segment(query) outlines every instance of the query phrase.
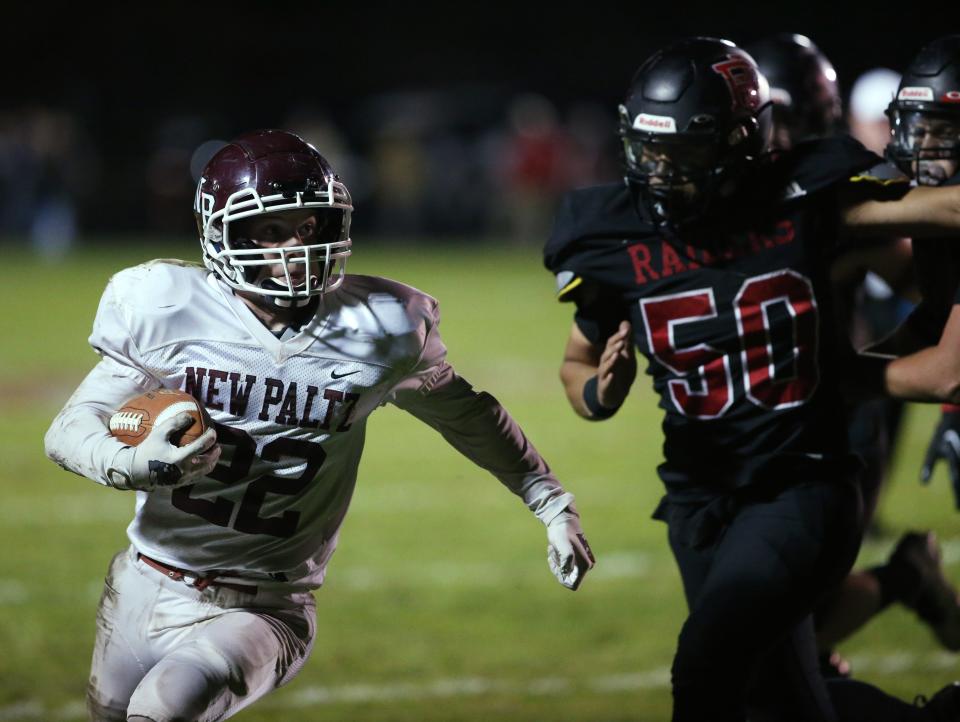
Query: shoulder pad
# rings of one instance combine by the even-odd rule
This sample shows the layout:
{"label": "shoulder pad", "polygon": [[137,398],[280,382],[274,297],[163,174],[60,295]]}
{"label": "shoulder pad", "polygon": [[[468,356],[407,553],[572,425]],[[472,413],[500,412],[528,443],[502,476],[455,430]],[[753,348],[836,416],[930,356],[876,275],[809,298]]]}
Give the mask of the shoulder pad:
{"label": "shoulder pad", "polygon": [[428,310],[428,316],[438,307],[439,303],[434,297],[419,289],[399,281],[378,276],[347,274],[342,287],[347,295],[357,298],[374,299],[378,302],[387,302],[398,303],[418,313]]}
{"label": "shoulder pad", "polygon": [[334,297],[323,301],[329,315],[328,325],[343,325],[353,328],[354,332],[369,338],[388,337],[398,338],[411,334],[422,336],[431,328],[439,323],[439,303],[435,298],[411,286],[384,277],[348,274],[342,286],[334,292]]}
{"label": "shoulder pad", "polygon": [[146,368],[142,353],[160,345],[172,338],[194,335],[198,332],[195,311],[203,297],[211,298],[212,290],[206,281],[209,272],[202,267],[178,261],[165,261],[159,260],[124,269],[113,275],[101,299],[89,342],[101,354]]}
{"label": "shoulder pad", "polygon": [[190,301],[192,284],[203,281],[209,272],[202,266],[175,259],[157,259],[119,271],[112,277],[110,283],[117,301],[129,309],[135,309],[139,312],[152,312],[158,309],[163,309],[162,315],[169,315],[170,311]]}
{"label": "shoulder pad", "polygon": [[560,205],[551,234],[544,248],[544,264],[550,271],[558,272],[565,259],[575,254],[584,241],[595,239],[619,239],[636,237],[651,230],[650,225],[639,216],[627,188],[621,183],[595,186],[575,190],[565,194]]}

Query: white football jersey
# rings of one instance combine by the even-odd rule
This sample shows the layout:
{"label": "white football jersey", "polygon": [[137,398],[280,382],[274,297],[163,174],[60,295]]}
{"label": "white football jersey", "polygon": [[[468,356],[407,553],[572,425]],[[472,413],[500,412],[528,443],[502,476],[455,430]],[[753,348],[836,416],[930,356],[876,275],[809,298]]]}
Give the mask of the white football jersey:
{"label": "white football jersey", "polygon": [[172,565],[204,573],[272,579],[306,587],[320,586],[353,492],[369,413],[389,400],[440,430],[452,445],[495,475],[537,513],[563,493],[541,457],[494,398],[472,390],[445,361],[446,350],[438,334],[439,310],[435,299],[411,287],[384,278],[348,275],[340,288],[321,297],[316,315],[298,333],[280,341],[230,289],[201,267],[173,261],[155,261],[116,273],[103,295],[89,342],[104,359],[75,393],[47,434],[48,454],[66,468],[109,484],[109,467],[122,446],[105,431],[105,419],[128,397],[157,386],[188,391],[206,407],[215,423],[223,454],[216,469],[198,482],[178,488],[136,492],[136,512],[127,534],[139,552]]}

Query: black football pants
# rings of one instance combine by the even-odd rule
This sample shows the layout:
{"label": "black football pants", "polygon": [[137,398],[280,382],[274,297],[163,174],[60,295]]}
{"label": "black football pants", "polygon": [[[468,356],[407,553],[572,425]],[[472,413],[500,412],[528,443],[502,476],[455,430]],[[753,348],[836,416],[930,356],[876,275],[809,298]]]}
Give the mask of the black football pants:
{"label": "black football pants", "polygon": [[704,539],[704,505],[670,504],[662,515],[669,524],[670,544],[679,566],[690,612],[682,628],[672,669],[674,705],[673,722],[811,722],[902,722],[922,718],[919,710],[862,683],[846,680],[829,686],[820,675],[810,613],[820,596],[845,577],[857,555],[860,539],[861,502],[858,487],[851,481],[811,482],[786,488],[770,498],[740,499]]}

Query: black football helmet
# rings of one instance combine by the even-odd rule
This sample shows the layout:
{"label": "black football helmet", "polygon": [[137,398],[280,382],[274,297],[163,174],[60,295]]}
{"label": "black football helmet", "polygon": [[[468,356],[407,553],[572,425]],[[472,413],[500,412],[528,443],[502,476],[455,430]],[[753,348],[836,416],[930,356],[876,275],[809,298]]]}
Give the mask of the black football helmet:
{"label": "black football helmet", "polygon": [[620,135],[624,146],[625,180],[637,199],[659,223],[676,227],[701,216],[716,195],[731,192],[740,173],[766,150],[771,132],[769,87],[751,56],[728,40],[696,36],[676,43],[648,58],[636,72],[624,102],[620,107]]}
{"label": "black football helmet", "polygon": [[930,161],[947,160],[960,162],[960,35],[950,35],[935,40],[923,47],[903,75],[896,95],[886,111],[891,123],[892,139],[886,150],[887,157],[905,173],[923,185],[937,185],[948,179],[945,169]]}
{"label": "black football helmet", "polygon": [[[205,166],[197,187],[194,205],[205,265],[228,285],[236,289],[255,293],[280,306],[303,306],[313,297],[337,288],[343,281],[346,259],[351,253],[350,226],[352,203],[349,192],[323,156],[311,145],[295,134],[280,130],[260,130],[243,134],[219,150]],[[301,245],[266,249],[235,232],[231,224],[256,216],[295,209],[316,209],[319,225]],[[264,278],[263,268],[277,264],[284,264],[286,278]],[[303,283],[296,282],[289,267],[305,266]]]}
{"label": "black football helmet", "polygon": [[[773,108],[773,119],[775,126],[774,141],[782,146],[792,145],[804,139],[829,136],[838,130],[842,114],[842,105],[835,69],[829,60],[808,37],[799,34],[783,33],[766,38],[747,46],[749,52],[768,81]],[[780,139],[781,129],[785,137]]]}

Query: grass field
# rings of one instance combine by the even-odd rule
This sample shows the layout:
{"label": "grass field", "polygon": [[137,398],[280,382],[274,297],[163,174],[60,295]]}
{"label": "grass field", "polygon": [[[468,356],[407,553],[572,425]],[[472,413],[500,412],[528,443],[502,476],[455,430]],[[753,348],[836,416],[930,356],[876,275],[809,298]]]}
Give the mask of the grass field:
{"label": "grass field", "polygon": [[[662,491],[654,470],[660,458],[659,411],[643,377],[620,415],[600,425],[575,418],[562,395],[557,370],[571,310],[552,301],[552,279],[540,267],[537,249],[456,246],[448,248],[356,244],[350,271],[395,276],[442,299],[442,330],[454,366],[477,386],[491,391],[510,409],[577,499],[599,565],[575,595],[560,588],[546,569],[544,530],[519,501],[448,448],[434,432],[391,406],[373,415],[356,495],[324,588],[318,592],[318,640],[311,660],[295,681],[234,718],[242,722],[287,720],[530,721],[648,722],[669,719],[668,668],[684,610],[679,581],[666,546],[664,526],[648,518]],[[0,720],[84,720],[83,700],[101,579],[112,554],[123,546],[134,497],[63,472],[43,457],[42,437],[48,423],[96,358],[85,342],[102,288],[112,271],[155,256],[195,257],[196,248],[143,241],[119,251],[106,247],[78,252],[55,266],[4,247],[5,280],[0,295],[4,344],[0,345],[0,476],[4,497],[0,512]],[[915,473],[935,415],[932,408],[914,408],[910,414],[894,477],[880,514],[891,536],[865,545],[861,561],[876,561],[889,552],[900,530],[929,526],[941,533],[951,574],[960,578],[960,528],[945,473],[940,469],[931,487],[918,486]],[[929,634],[907,613],[894,608],[843,648],[862,677],[904,697],[931,691],[960,675],[959,658],[940,652]]]}

